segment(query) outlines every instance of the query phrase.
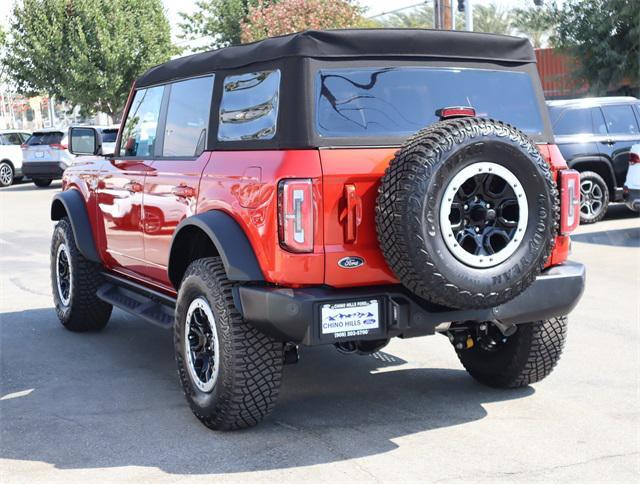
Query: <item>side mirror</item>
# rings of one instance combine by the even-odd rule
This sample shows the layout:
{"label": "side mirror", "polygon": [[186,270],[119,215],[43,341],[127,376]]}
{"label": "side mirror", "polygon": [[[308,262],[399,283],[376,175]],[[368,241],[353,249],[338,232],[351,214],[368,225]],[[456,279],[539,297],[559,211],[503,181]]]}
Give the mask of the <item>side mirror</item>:
{"label": "side mirror", "polygon": [[68,140],[69,138],[68,148],[69,152],[75,155],[96,155],[101,152],[102,145],[100,133],[95,128],[89,127],[71,127],[69,129]]}

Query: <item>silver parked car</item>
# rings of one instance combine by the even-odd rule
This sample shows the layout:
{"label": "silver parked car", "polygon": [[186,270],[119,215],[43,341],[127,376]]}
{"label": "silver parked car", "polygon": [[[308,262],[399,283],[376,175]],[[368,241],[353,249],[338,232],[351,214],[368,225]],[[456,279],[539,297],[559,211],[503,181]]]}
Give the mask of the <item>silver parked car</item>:
{"label": "silver parked car", "polygon": [[36,186],[41,187],[45,187],[51,184],[52,180],[57,179],[61,179],[64,171],[73,161],[75,157],[68,151],[66,130],[50,128],[35,131],[23,146],[23,174],[30,177]]}

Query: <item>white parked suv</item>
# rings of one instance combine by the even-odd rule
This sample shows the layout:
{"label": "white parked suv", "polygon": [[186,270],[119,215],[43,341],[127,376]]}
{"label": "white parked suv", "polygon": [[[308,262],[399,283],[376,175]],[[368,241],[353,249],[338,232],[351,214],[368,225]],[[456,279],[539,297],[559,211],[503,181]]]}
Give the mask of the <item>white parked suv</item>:
{"label": "white parked suv", "polygon": [[54,179],[61,179],[64,171],[73,161],[75,157],[68,151],[66,130],[51,128],[42,129],[34,132],[23,146],[23,174],[30,177],[36,186],[41,187],[49,186]]}
{"label": "white parked suv", "polygon": [[629,166],[623,190],[623,194],[624,200],[628,208],[637,212],[640,212],[640,144],[636,144],[631,147],[629,158]]}
{"label": "white parked suv", "polygon": [[16,130],[0,130],[0,186],[5,187],[10,185],[15,181],[19,181],[22,177],[22,164],[23,156],[21,146],[31,135],[29,132]]}

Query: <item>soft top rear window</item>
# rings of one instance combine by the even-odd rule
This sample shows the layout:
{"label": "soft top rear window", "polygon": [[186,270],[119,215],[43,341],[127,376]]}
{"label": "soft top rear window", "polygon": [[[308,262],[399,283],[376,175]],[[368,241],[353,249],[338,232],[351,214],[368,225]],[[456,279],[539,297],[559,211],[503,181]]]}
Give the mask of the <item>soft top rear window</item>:
{"label": "soft top rear window", "polygon": [[27,141],[26,144],[30,146],[43,145],[60,144],[64,136],[64,132],[59,132],[37,132],[32,134]]}
{"label": "soft top rear window", "polygon": [[316,129],[322,137],[406,137],[437,121],[435,111],[440,108],[456,106],[470,106],[474,108],[478,116],[497,119],[513,125],[530,135],[540,135],[543,131],[543,123],[538,106],[538,100],[529,75],[525,72],[463,68],[391,67],[387,68],[363,68],[323,69],[319,71],[316,80]]}

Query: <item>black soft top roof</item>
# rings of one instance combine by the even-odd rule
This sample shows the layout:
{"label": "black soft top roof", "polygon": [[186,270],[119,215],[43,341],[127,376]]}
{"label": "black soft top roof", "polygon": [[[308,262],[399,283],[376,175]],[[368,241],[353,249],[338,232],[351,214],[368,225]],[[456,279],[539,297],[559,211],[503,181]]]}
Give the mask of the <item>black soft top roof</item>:
{"label": "black soft top roof", "polygon": [[172,60],[150,69],[139,78],[136,85],[140,87],[163,83],[177,79],[193,77],[221,70],[241,68],[256,63],[294,57],[303,57],[323,59],[340,58],[420,58],[482,60],[511,63],[535,63],[535,55],[531,44],[525,38],[473,32],[418,29],[349,29],[347,30],[309,31],[265,39],[261,41],[204,52]]}

